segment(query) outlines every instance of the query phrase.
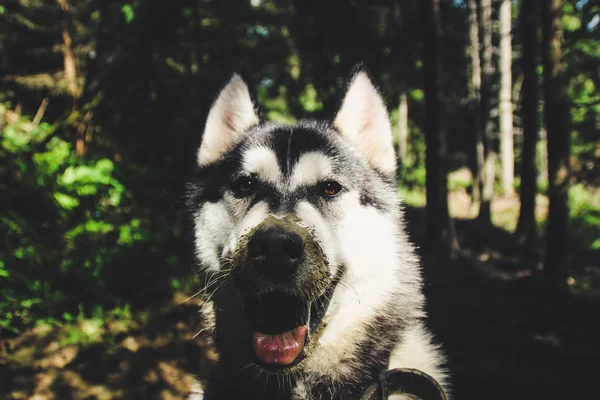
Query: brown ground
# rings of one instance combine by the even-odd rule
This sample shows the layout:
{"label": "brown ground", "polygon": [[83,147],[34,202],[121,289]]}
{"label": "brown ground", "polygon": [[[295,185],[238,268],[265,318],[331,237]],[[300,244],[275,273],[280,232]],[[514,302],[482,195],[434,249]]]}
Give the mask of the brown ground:
{"label": "brown ground", "polygon": [[149,312],[141,312],[123,324],[116,320],[108,322],[92,344],[63,344],[68,334],[65,329],[45,327],[36,328],[14,339],[4,341],[0,364],[0,397],[4,399],[30,399],[35,400],[66,399],[147,399],[184,400],[195,378],[203,378],[211,362],[216,356],[210,347],[205,333],[195,336],[202,326],[199,312],[199,302],[194,299],[185,301],[186,297],[183,293],[175,293],[172,299]]}

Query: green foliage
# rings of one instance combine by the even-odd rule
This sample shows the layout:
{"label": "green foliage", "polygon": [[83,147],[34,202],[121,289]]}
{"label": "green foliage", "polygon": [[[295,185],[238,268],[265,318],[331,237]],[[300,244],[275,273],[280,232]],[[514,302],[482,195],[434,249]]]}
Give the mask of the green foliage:
{"label": "green foliage", "polygon": [[283,86],[279,86],[275,95],[272,94],[273,90],[269,90],[273,82],[269,80],[262,83],[258,88],[258,102],[263,105],[267,111],[268,109],[266,117],[271,121],[283,123],[293,123],[297,120],[290,114],[287,97],[287,89]]}
{"label": "green foliage", "polygon": [[[16,121],[3,125],[0,151],[2,184],[0,188],[2,210],[0,214],[0,234],[5,244],[0,250],[0,279],[4,281],[0,288],[0,327],[15,333],[37,321],[72,321],[72,313],[68,310],[76,306],[85,309],[105,303],[122,303],[130,300],[124,287],[146,285],[145,290],[152,291],[159,287],[169,288],[168,274],[158,272],[156,277],[142,280],[141,268],[164,269],[163,263],[149,262],[153,254],[158,255],[157,247],[165,244],[165,235],[153,236],[150,231],[151,219],[143,219],[135,209],[131,191],[117,177],[120,167],[108,158],[86,159],[74,155],[70,144],[57,136],[48,139],[51,130],[48,124],[33,125],[27,118],[20,117]],[[131,266],[137,256],[144,265],[137,268]],[[181,261],[177,258],[169,260],[166,265],[176,265]],[[90,340],[92,333],[84,330],[88,336],[80,340]],[[149,246],[141,251],[139,246]],[[86,325],[90,330],[94,323]],[[166,279],[162,284],[158,279]]]}
{"label": "green foliage", "polygon": [[413,188],[421,188],[425,187],[426,180],[425,157],[425,139],[424,135],[416,124],[409,122],[409,144],[407,154],[407,159],[398,167],[399,179],[399,184],[404,187]]}
{"label": "green foliage", "polygon": [[597,123],[600,113],[600,76],[597,72],[597,66],[600,62],[600,30],[596,19],[600,10],[600,6],[595,2],[581,2],[574,4],[566,2],[564,6],[562,21],[565,31],[565,57],[567,61],[568,93],[571,100],[572,134],[573,173],[580,180],[587,180],[600,175],[600,169],[597,142]]}
{"label": "green foliage", "polygon": [[[569,228],[570,246],[575,254],[596,252],[600,250],[600,193],[597,188],[589,187],[582,184],[574,184],[569,189]],[[539,221],[539,231],[543,233],[547,230],[547,219]]]}
{"label": "green foliage", "polygon": [[578,249],[587,251],[592,250],[600,250],[600,192],[596,189],[595,191],[585,187],[581,184],[577,184],[572,186],[569,191],[570,219],[570,225],[573,238],[573,243]]}
{"label": "green foliage", "polygon": [[133,6],[129,4],[127,4],[122,6],[121,10],[125,19],[125,20],[128,24],[132,22],[135,18],[135,12]]}
{"label": "green foliage", "polygon": [[323,105],[321,101],[319,101],[317,92],[312,84],[308,84],[300,94],[300,101],[305,111],[310,112],[314,112],[322,109]]}
{"label": "green foliage", "polygon": [[401,200],[402,200],[403,204],[413,207],[425,207],[426,203],[426,194],[424,190],[415,189],[413,190],[400,187],[398,192]]}

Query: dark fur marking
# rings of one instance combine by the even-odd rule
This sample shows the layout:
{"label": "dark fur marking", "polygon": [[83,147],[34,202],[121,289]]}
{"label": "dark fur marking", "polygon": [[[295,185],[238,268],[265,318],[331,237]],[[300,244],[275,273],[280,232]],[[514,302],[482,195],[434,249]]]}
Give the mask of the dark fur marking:
{"label": "dark fur marking", "polygon": [[360,199],[359,199],[362,206],[370,206],[382,211],[387,211],[387,207],[385,205],[378,201],[372,196],[367,192],[365,191],[360,194]]}
{"label": "dark fur marking", "polygon": [[311,127],[299,125],[291,127],[281,127],[273,131],[271,138],[271,147],[275,153],[283,174],[289,178],[293,168],[303,154],[313,151],[318,151],[330,155],[336,152],[331,142],[327,140],[323,133],[319,132],[316,127]]}

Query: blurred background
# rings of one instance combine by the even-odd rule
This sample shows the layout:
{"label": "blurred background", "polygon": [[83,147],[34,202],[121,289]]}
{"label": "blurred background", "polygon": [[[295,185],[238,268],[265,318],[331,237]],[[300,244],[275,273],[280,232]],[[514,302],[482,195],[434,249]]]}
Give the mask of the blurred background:
{"label": "blurred background", "polygon": [[0,397],[8,399],[184,399],[194,377],[203,378],[216,357],[198,312],[200,279],[193,257],[191,226],[182,201],[210,104],[234,71],[241,72],[251,87],[264,119],[291,123],[302,118],[332,118],[341,100],[345,81],[356,63],[364,62],[387,101],[397,147],[399,195],[404,199],[409,230],[423,256],[432,329],[447,351],[456,399],[596,399],[594,384],[600,371],[600,114],[600,4],[594,0],[328,0],[178,0],[2,0],[0,12]]}

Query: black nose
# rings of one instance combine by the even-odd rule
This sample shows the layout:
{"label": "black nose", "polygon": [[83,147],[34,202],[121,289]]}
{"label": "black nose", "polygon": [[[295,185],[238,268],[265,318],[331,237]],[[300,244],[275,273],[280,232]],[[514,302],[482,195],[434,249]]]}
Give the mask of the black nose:
{"label": "black nose", "polygon": [[299,261],[303,254],[304,244],[300,235],[295,232],[287,231],[279,227],[271,227],[264,230],[260,230],[255,233],[250,240],[248,246],[248,254],[257,271],[264,275],[275,279],[279,279],[287,277],[293,274],[297,269]]}

